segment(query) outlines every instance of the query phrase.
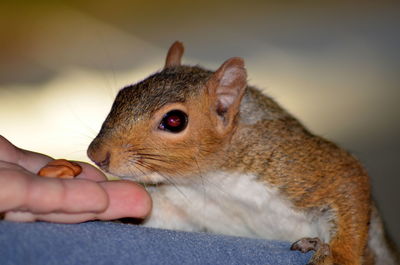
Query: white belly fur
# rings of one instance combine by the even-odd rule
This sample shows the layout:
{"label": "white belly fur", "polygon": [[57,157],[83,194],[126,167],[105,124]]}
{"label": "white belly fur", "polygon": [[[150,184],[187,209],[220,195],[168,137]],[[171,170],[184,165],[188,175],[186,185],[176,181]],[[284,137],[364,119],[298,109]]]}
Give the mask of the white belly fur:
{"label": "white belly fur", "polygon": [[215,172],[190,185],[163,185],[149,189],[153,199],[153,210],[152,214],[145,224],[146,226],[189,231],[206,231],[223,234],[250,237],[289,241],[294,241],[304,237],[318,237],[327,243],[330,237],[329,233],[330,225],[328,217],[323,215],[318,218],[313,215],[293,210],[290,203],[279,195],[277,191],[256,180],[255,175],[234,175],[222,172]]}

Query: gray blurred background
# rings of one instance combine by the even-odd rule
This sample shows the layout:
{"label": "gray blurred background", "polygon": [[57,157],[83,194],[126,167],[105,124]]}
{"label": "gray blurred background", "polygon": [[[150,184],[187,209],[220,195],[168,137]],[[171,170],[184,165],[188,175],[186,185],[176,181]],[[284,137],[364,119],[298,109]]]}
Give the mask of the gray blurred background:
{"label": "gray blurred background", "polygon": [[32,2],[2,0],[0,7],[0,133],[19,146],[59,157],[85,159],[85,149],[107,113],[116,91],[122,86],[136,82],[162,67],[168,46],[175,40],[183,41],[186,48],[184,63],[197,64],[214,69],[229,57],[240,56],[245,59],[250,82],[272,96],[314,132],[338,143],[357,156],[366,166],[372,177],[374,194],[392,235],[400,245],[400,193],[399,189],[400,121],[399,113],[400,77],[400,5],[398,1],[235,1],[103,1],[38,1]]}

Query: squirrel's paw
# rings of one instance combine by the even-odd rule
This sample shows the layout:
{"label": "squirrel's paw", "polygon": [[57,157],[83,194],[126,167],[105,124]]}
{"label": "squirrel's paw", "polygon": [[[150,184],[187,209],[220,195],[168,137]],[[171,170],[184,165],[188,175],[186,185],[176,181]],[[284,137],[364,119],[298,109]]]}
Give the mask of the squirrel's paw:
{"label": "squirrel's paw", "polygon": [[302,252],[305,253],[311,250],[314,250],[315,252],[308,264],[309,265],[331,265],[333,264],[332,257],[329,245],[325,243],[324,243],[318,238],[303,238],[293,243],[290,249],[293,250],[297,250]]}

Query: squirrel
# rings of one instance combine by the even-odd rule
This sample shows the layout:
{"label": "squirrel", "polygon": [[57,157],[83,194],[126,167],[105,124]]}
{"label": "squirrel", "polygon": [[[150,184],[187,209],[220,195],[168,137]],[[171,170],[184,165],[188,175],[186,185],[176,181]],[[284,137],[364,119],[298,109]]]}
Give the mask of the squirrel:
{"label": "squirrel", "polygon": [[247,84],[247,75],[243,58],[235,57],[227,60],[215,71],[206,70],[199,66],[188,66],[180,64],[184,49],[182,42],[175,42],[169,49],[163,69],[140,82],[125,87],[119,91],[109,113],[96,137],[91,143],[87,152],[89,158],[103,170],[124,179],[131,179],[141,183],[147,188],[153,198],[153,209],[151,215],[143,222],[145,226],[192,231],[205,231],[224,234],[294,242],[290,249],[305,252],[315,250],[309,263],[314,265],[399,264],[398,254],[393,244],[388,243],[385,230],[371,194],[369,176],[357,159],[333,143],[313,134],[272,99],[256,88]]}

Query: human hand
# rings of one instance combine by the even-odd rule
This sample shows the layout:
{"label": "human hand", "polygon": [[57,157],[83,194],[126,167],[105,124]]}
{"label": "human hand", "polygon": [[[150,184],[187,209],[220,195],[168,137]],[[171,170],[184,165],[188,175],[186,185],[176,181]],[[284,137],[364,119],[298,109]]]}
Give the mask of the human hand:
{"label": "human hand", "polygon": [[66,179],[44,178],[35,174],[53,158],[41,154],[17,148],[0,135],[0,213],[4,213],[4,219],[14,221],[34,221],[38,220],[65,223],[77,223],[95,219],[110,220],[126,217],[143,218],[147,216],[151,209],[151,198],[142,186],[130,181],[107,181],[105,175],[96,168],[86,163],[78,162],[82,169],[82,173],[73,179]]}

